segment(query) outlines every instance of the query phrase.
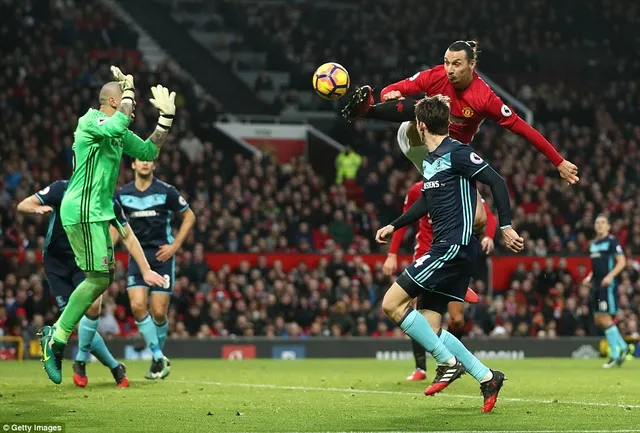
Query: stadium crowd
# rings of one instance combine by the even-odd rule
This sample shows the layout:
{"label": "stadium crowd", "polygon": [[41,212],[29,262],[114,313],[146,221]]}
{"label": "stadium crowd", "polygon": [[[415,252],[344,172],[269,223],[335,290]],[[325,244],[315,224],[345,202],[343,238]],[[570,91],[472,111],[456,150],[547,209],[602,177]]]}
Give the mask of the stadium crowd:
{"label": "stadium crowd", "polygon": [[[370,130],[360,121],[354,127],[339,123],[334,136],[363,156],[355,181],[363,187],[361,201],[348,197],[345,186],[319,176],[302,157],[278,165],[268,156],[260,160],[221,152],[209,138],[205,124],[223,108],[198,97],[191,82],[172,73],[166,64],[150,71],[136,50],[136,35],[95,2],[75,0],[76,7],[49,8],[44,1],[21,7],[16,0],[0,4],[0,143],[0,248],[26,251],[25,261],[19,264],[16,254],[0,255],[0,333],[33,337],[40,324],[54,321],[57,311],[34,252],[42,248],[48,217],[23,218],[14,211],[19,201],[57,179],[70,176],[72,139],[76,118],[95,102],[95,92],[108,75],[108,64],[115,63],[135,75],[139,96],[134,129],[142,135],[151,130],[155,117],[143,92],[158,81],[178,92],[179,117],[159,160],[157,175],[181,189],[197,216],[197,225],[179,256],[175,292],[170,313],[170,336],[279,335],[294,338],[319,335],[402,335],[385,318],[377,304],[389,283],[379,268],[371,269],[360,260],[345,263],[342,252],[361,254],[386,251],[373,243],[374,232],[400,214],[404,194],[419,175],[397,150],[393,128]],[[548,22],[552,28],[534,30],[519,37],[509,51],[495,52],[500,31],[487,39],[481,61],[486,71],[499,77],[511,65],[521,65],[507,84],[534,108],[541,132],[580,168],[581,183],[571,187],[561,184],[554,167],[530,146],[512,134],[485,124],[473,144],[508,180],[516,210],[515,224],[526,240],[525,255],[584,255],[597,213],[606,212],[611,216],[613,228],[629,256],[640,253],[640,221],[638,181],[640,127],[632,123],[640,108],[640,94],[629,73],[640,70],[637,60],[617,63],[615,76],[601,73],[590,77],[601,84],[581,93],[581,77],[564,84],[543,80],[542,65],[531,66],[538,51],[564,41],[566,50],[585,48],[563,35],[562,16],[546,21],[533,2],[521,5],[532,12],[501,30],[505,35],[517,34],[531,22]],[[516,272],[509,290],[499,295],[487,292],[485,281],[474,281],[474,289],[483,296],[480,303],[466,308],[469,335],[527,335],[546,336],[594,334],[584,290],[561,262]],[[425,52],[436,62],[444,46],[460,31],[444,28],[429,50],[401,39],[402,31],[389,41],[372,32],[365,40],[341,41],[339,53],[355,58],[351,73],[361,81],[382,84],[369,70],[382,51],[368,45],[395,46],[414,53]],[[205,251],[268,253],[328,253],[333,258],[310,270],[303,263],[290,272],[261,263],[212,271],[204,258]],[[125,270],[119,262],[116,281],[105,296],[101,331],[109,335],[132,336],[136,331],[125,290]],[[310,40],[323,34],[301,25],[280,31],[277,37],[294,51],[286,52],[308,85],[308,68],[327,56],[312,43],[300,45],[288,42]],[[627,333],[637,335],[640,286],[637,263],[631,261],[622,279],[621,315]],[[250,18],[254,25],[268,26],[270,10]],[[351,14],[341,14],[336,26],[349,29]],[[621,33],[638,16],[634,11],[617,27]],[[620,16],[615,6],[608,2],[607,21]],[[123,164],[120,183],[131,181],[132,172]],[[617,36],[608,38],[611,56],[618,50]],[[411,252],[413,235],[409,230],[403,249]],[[350,50],[366,50],[367,64]],[[482,23],[492,19],[484,10]],[[372,6],[372,21],[380,9]]]}

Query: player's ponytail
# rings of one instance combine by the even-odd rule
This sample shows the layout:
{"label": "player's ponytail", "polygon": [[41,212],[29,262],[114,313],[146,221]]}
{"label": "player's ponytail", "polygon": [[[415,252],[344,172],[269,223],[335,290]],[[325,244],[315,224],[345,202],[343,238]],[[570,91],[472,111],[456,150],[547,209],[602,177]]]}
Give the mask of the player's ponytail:
{"label": "player's ponytail", "polygon": [[478,43],[474,40],[469,41],[457,41],[450,45],[448,49],[450,51],[465,51],[467,59],[468,61],[477,60],[478,54]]}

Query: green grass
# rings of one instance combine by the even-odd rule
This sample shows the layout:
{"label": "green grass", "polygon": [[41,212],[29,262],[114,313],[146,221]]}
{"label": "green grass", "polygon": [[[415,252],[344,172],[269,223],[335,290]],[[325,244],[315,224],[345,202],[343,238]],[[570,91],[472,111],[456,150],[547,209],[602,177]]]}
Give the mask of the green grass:
{"label": "green grass", "polygon": [[132,386],[128,389],[116,389],[109,371],[97,363],[88,366],[89,384],[86,389],[75,388],[72,381],[71,362],[64,362],[64,384],[57,386],[50,382],[38,362],[0,362],[0,422],[65,422],[67,432],[189,432],[398,431],[552,431],[614,430],[640,431],[640,373],[637,362],[628,362],[622,369],[602,370],[600,360],[543,359],[518,361],[490,361],[489,365],[503,370],[509,378],[492,413],[480,413],[482,402],[477,384],[468,374],[435,398],[422,395],[426,383],[408,383],[403,380],[412,369],[412,363],[405,361],[346,360],[301,360],[293,361],[259,360],[241,361],[172,359],[172,375],[164,381],[147,381],[142,378],[149,365],[145,362],[129,362],[128,371]]}

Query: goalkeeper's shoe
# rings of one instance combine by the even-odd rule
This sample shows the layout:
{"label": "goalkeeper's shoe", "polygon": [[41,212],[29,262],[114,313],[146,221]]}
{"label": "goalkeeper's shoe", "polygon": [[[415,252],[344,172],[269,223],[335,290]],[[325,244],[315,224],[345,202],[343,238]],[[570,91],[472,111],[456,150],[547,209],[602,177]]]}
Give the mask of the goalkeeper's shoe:
{"label": "goalkeeper's shoe", "polygon": [[427,375],[425,371],[420,368],[416,368],[406,379],[406,381],[418,381],[425,380],[427,379]]}
{"label": "goalkeeper's shoe", "polygon": [[62,366],[63,352],[65,347],[64,343],[57,342],[53,337],[55,327],[48,326],[44,326],[38,334],[41,345],[43,367],[48,376],[54,383],[59,384],[62,382]]}
{"label": "goalkeeper's shoe", "polygon": [[88,380],[86,373],[86,362],[77,362],[77,361],[73,363],[73,370],[74,372],[73,377],[73,381],[76,386],[83,388],[87,386]]}
{"label": "goalkeeper's shoe", "polygon": [[165,356],[162,358],[157,360],[153,360],[149,371],[145,376],[145,378],[150,379],[163,379],[167,377],[170,373],[170,360]]}
{"label": "goalkeeper's shoe", "polygon": [[119,365],[111,370],[113,376],[116,383],[116,386],[120,388],[125,388],[130,386],[129,382],[126,376],[126,367],[123,363],[119,363]]}
{"label": "goalkeeper's shoe", "polygon": [[612,368],[618,366],[619,364],[619,360],[613,358],[609,358],[609,360],[605,363],[604,363],[602,367],[606,369]]}
{"label": "goalkeeper's shoe", "polygon": [[501,371],[497,371],[491,370],[493,374],[493,378],[488,381],[481,383],[480,388],[484,399],[484,403],[482,408],[482,412],[490,412],[494,407],[497,401],[498,395],[504,383],[507,378]]}
{"label": "goalkeeper's shoe", "polygon": [[424,394],[428,396],[433,395],[443,390],[447,387],[454,381],[463,375],[466,371],[462,363],[456,360],[456,364],[452,366],[443,365],[439,365],[436,370],[436,375],[432,383],[425,389]]}
{"label": "goalkeeper's shoe", "polygon": [[630,350],[628,346],[627,345],[623,351],[622,349],[622,351],[619,358],[616,362],[618,367],[621,367],[622,365],[625,361],[630,353]]}
{"label": "goalkeeper's shoe", "polygon": [[374,103],[374,99],[372,89],[370,86],[366,85],[361,87],[356,90],[347,104],[343,109],[341,113],[342,115],[347,121],[352,122],[358,118],[364,116],[370,109]]}

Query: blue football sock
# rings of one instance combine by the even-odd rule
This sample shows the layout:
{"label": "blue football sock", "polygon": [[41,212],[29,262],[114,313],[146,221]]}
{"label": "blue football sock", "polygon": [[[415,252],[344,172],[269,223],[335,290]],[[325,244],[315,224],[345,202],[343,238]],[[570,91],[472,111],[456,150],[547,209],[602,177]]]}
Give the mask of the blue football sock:
{"label": "blue football sock", "polygon": [[166,341],[168,329],[168,322],[167,317],[165,317],[163,322],[160,324],[154,320],[153,321],[156,328],[156,331],[158,339],[160,349],[163,350]]}
{"label": "blue football sock", "polygon": [[619,359],[621,354],[620,345],[620,341],[622,338],[616,325],[615,324],[605,330],[605,335],[608,343],[611,350],[611,355],[613,359]]}
{"label": "blue football sock", "polygon": [[105,342],[100,334],[97,331],[94,335],[93,340],[91,346],[91,353],[104,365],[111,369],[118,367],[119,363],[113,356],[108,349]]}
{"label": "blue football sock", "polygon": [[148,315],[140,322],[136,321],[136,324],[140,333],[143,337],[147,346],[152,352],[154,360],[158,360],[163,358],[163,354],[161,349],[159,345],[158,336],[153,322],[150,315]]}
{"label": "blue football sock", "polygon": [[87,362],[89,358],[89,353],[91,349],[91,345],[94,337],[97,333],[99,319],[91,319],[85,315],[83,315],[78,326],[78,350],[75,361],[80,362]]}
{"label": "blue football sock", "polygon": [[628,343],[627,343],[622,335],[618,329],[618,333],[617,334],[619,338],[619,346],[622,354],[628,347]]}
{"label": "blue football sock", "polygon": [[470,374],[479,382],[489,373],[489,368],[487,367],[477,358],[462,344],[460,340],[446,330],[441,330],[440,338],[444,344],[455,357],[464,365],[466,370]]}
{"label": "blue football sock", "polygon": [[447,348],[434,332],[425,318],[417,311],[412,309],[411,311],[399,325],[404,332],[423,346],[436,360],[439,364],[443,364],[452,359],[453,355]]}

